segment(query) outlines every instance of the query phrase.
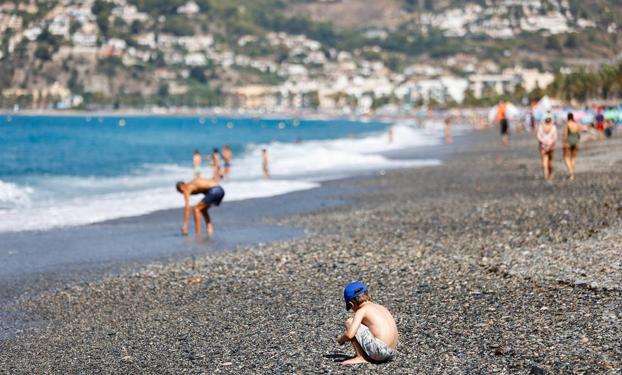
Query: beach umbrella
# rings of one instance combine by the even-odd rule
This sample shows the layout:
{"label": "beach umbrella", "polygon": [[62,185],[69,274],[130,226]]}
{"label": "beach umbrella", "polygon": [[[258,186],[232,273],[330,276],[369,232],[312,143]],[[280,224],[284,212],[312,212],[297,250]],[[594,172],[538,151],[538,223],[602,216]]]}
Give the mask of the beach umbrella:
{"label": "beach umbrella", "polygon": [[521,117],[521,113],[520,109],[513,104],[509,102],[506,106],[506,117],[509,119],[513,120],[518,119]]}
{"label": "beach umbrella", "polygon": [[496,119],[497,113],[497,107],[496,105],[490,109],[488,113],[488,120],[490,123],[494,123]]}
{"label": "beach umbrella", "polygon": [[546,114],[549,110],[550,112],[553,107],[553,103],[548,96],[545,96],[541,98],[541,100],[535,105],[534,110],[534,115],[535,119],[539,121],[543,121]]}
{"label": "beach umbrella", "polygon": [[[509,120],[517,119],[520,118],[521,113],[520,111],[514,104],[510,103],[506,103],[506,118]],[[494,123],[496,121],[498,109],[498,105],[496,105],[489,109],[488,114],[488,119],[490,123]]]}
{"label": "beach umbrella", "polygon": [[586,113],[585,115],[581,117],[578,121],[582,123],[583,124],[590,124],[594,122],[594,114],[592,113]]}
{"label": "beach umbrella", "polygon": [[587,117],[587,112],[583,111],[573,111],[571,110],[567,112],[572,112],[573,115],[574,113],[574,119],[578,121],[581,121],[586,115]]}
{"label": "beach umbrella", "polygon": [[622,117],[622,111],[618,108],[614,109],[611,109],[607,110],[604,112],[604,116],[606,120],[619,121]]}

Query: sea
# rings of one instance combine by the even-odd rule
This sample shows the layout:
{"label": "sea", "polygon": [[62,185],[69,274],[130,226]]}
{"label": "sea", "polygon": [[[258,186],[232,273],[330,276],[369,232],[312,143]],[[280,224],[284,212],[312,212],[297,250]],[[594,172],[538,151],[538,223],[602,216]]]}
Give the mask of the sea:
{"label": "sea", "polygon": [[[183,206],[183,201],[174,186],[176,181],[193,179],[192,157],[194,150],[199,150],[206,159],[214,148],[221,149],[226,143],[232,149],[234,156],[231,172],[221,183],[226,192],[225,202],[267,197],[316,188],[323,181],[398,168],[434,165],[441,163],[435,159],[391,159],[385,155],[391,151],[441,143],[442,127],[419,127],[416,122],[365,121],[344,119],[248,118],[210,117],[65,116],[1,115],[0,120],[0,233],[48,230],[97,223],[109,220],[136,216]],[[268,149],[271,179],[262,178],[261,149]],[[202,175],[210,177],[212,173],[207,159],[202,165]],[[393,129],[393,142],[388,141],[388,127]]]}

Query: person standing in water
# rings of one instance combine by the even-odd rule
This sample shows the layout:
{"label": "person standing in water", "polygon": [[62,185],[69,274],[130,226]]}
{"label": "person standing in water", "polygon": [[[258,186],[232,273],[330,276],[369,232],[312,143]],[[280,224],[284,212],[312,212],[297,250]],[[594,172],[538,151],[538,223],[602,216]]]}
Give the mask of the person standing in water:
{"label": "person standing in water", "polygon": [[573,113],[571,111],[567,116],[567,122],[564,128],[562,142],[565,163],[571,180],[574,180],[575,176],[576,160],[579,149],[580,137],[580,133],[583,127],[576,122],[575,122]]}
{"label": "person standing in water", "polygon": [[543,173],[545,180],[551,180],[553,172],[553,161],[555,145],[557,140],[557,131],[553,123],[551,113],[547,113],[543,124],[541,124],[536,133],[537,138],[539,143],[539,147],[543,170]]}
{"label": "person standing in water", "polygon": [[393,128],[391,125],[388,129],[387,133],[388,137],[388,142],[390,145],[393,141]]}
{"label": "person standing in water", "polygon": [[231,150],[229,146],[225,144],[222,149],[222,155],[224,162],[224,175],[227,176],[230,172],[231,164],[233,155]]}
{"label": "person standing in water", "polygon": [[212,158],[210,166],[213,168],[213,180],[218,181],[222,178],[221,167],[221,159],[220,154],[218,148],[214,148],[212,154]]}
{"label": "person standing in water", "polygon": [[204,194],[204,198],[192,208],[194,215],[196,238],[201,239],[201,217],[204,217],[208,237],[211,237],[213,233],[213,226],[208,211],[211,205],[219,206],[223,199],[225,194],[223,188],[218,185],[217,181],[212,179],[195,178],[191,182],[187,183],[180,181],[176,183],[176,190],[184,196],[185,207],[184,210],[184,221],[181,230],[182,235],[187,235],[191,209],[190,204],[190,195]]}
{"label": "person standing in water", "polygon": [[267,149],[262,149],[262,169],[264,178],[270,178],[269,167],[269,159]]}
{"label": "person standing in water", "polygon": [[451,121],[453,121],[449,115],[444,121],[444,131],[445,143],[450,145],[453,141],[452,140],[452,134],[451,129],[452,125]]}
{"label": "person standing in water", "polygon": [[195,150],[193,154],[193,162],[194,178],[199,178],[200,176],[201,171],[200,170],[202,162],[202,157],[199,151],[200,150]]}

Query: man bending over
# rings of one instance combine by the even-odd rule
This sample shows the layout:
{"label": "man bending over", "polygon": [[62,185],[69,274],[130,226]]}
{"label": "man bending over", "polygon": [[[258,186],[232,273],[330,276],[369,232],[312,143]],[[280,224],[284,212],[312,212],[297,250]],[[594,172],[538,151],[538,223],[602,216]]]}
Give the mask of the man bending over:
{"label": "man bending over", "polygon": [[176,187],[177,191],[184,195],[185,204],[184,215],[184,223],[181,229],[182,235],[188,235],[188,226],[190,218],[190,195],[204,194],[204,198],[197,204],[193,208],[196,234],[197,238],[201,238],[201,215],[205,220],[207,233],[210,238],[213,232],[213,228],[208,211],[211,205],[219,206],[225,194],[223,188],[216,183],[213,179],[204,179],[199,177],[194,179],[188,183],[181,181],[177,182]]}

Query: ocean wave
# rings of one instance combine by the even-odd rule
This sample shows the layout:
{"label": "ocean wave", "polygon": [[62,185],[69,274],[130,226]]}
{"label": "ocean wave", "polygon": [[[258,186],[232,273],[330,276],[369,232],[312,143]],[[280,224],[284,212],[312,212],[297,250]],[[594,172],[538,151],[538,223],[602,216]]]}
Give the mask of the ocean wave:
{"label": "ocean wave", "polygon": [[[28,188],[11,183],[0,182],[0,215],[0,232],[10,232],[30,230],[45,230],[58,227],[84,225],[119,218],[141,215],[159,210],[182,207],[183,201],[173,186],[177,180],[191,180],[193,173],[189,160],[188,165],[168,164],[147,164],[126,175],[109,177],[48,176],[44,178],[30,178]],[[404,125],[396,125],[393,130],[393,142],[389,144],[386,133],[338,139],[289,143],[249,144],[234,160],[231,174],[221,182],[226,192],[225,201],[230,201],[273,196],[318,187],[320,181],[348,176],[365,171],[371,171],[438,164],[438,160],[393,160],[381,155],[384,151],[439,143],[436,134]],[[261,152],[265,148],[269,150],[271,179],[262,179]],[[211,171],[204,165],[203,175],[210,177]],[[193,197],[193,203],[201,198]]]}
{"label": "ocean wave", "polygon": [[32,187],[28,186],[18,186],[17,184],[6,182],[0,180],[0,209],[13,207],[18,206],[25,206],[31,203],[31,196],[34,191]]}

